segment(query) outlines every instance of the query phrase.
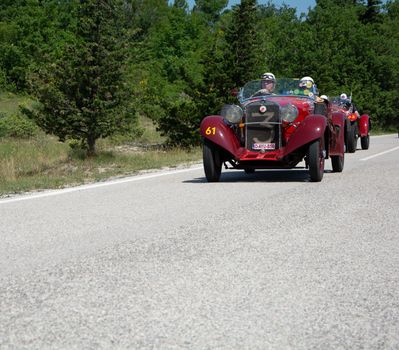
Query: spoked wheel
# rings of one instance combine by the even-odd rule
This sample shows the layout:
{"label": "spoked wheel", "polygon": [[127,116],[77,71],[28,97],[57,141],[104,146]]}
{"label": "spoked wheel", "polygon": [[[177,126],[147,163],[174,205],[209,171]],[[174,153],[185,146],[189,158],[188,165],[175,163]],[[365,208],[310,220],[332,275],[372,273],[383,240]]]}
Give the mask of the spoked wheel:
{"label": "spoked wheel", "polygon": [[370,138],[368,134],[367,136],[361,137],[361,146],[363,150],[365,150],[369,149],[369,146]]}
{"label": "spoked wheel", "polygon": [[308,152],[308,158],[309,172],[311,181],[315,182],[319,182],[323,179],[325,161],[324,154],[324,144],[323,139],[319,139],[310,144]]}
{"label": "spoked wheel", "polygon": [[357,128],[356,124],[352,124],[347,131],[347,150],[349,153],[353,153],[356,151],[357,145]]}
{"label": "spoked wheel", "polygon": [[205,175],[208,182],[218,182],[220,178],[222,162],[221,163],[220,151],[217,145],[216,145],[207,139],[204,139],[203,150],[203,163]]}

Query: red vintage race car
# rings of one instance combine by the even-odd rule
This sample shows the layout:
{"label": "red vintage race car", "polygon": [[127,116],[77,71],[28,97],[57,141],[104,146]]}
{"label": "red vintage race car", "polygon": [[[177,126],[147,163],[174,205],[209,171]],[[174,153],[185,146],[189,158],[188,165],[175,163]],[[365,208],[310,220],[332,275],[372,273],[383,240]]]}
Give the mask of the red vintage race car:
{"label": "red vintage race car", "polygon": [[344,113],[346,118],[345,119],[345,141],[346,151],[350,153],[354,153],[356,151],[358,138],[360,137],[361,141],[361,148],[366,151],[369,147],[370,139],[369,135],[370,125],[370,119],[369,115],[365,114],[361,115],[357,110],[356,106],[352,103],[351,99],[337,97],[332,98],[333,110]]}
{"label": "red vintage race car", "polygon": [[225,105],[219,115],[211,115],[204,118],[201,123],[200,130],[203,140],[203,162],[205,174],[208,182],[219,182],[223,163],[226,168],[243,169],[249,174],[257,169],[295,168],[303,159],[309,171],[311,181],[321,181],[323,177],[325,160],[330,158],[332,162],[332,168],[334,172],[342,172],[344,164],[344,138],[345,116],[341,111],[333,111],[330,103],[317,97],[309,90],[298,89],[299,79],[278,79],[273,95],[262,92],[261,80],[250,81],[240,90],[239,97],[240,105]]}

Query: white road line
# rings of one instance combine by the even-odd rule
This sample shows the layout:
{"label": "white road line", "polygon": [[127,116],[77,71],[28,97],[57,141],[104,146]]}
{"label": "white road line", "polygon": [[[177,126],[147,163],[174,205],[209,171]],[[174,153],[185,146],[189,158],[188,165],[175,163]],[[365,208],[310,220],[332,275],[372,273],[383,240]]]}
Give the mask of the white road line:
{"label": "white road line", "polygon": [[393,148],[376,154],[359,160],[362,161],[366,161],[371,159],[385,154],[388,153],[392,152],[399,149],[399,145],[398,147]]}
{"label": "white road line", "polygon": [[179,170],[175,170],[163,172],[158,172],[153,174],[145,175],[138,175],[131,177],[91,184],[78,186],[74,187],[57,190],[47,190],[44,192],[33,194],[24,195],[12,198],[0,199],[0,205],[6,203],[15,202],[33,199],[46,197],[53,196],[96,188],[110,186],[125,183],[138,181],[150,179],[163,176],[170,175],[192,171],[202,169],[202,165],[200,166],[196,166]]}

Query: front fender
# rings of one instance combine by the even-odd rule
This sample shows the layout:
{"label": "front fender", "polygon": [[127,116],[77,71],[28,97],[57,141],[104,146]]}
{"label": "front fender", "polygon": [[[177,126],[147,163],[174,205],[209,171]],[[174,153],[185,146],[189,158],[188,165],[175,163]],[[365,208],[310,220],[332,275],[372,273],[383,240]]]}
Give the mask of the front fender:
{"label": "front fender", "polygon": [[216,115],[212,115],[204,118],[200,125],[200,132],[203,137],[211,141],[226,150],[234,156],[237,156],[240,146],[239,141],[233,131],[224,121],[223,117]]}
{"label": "front fender", "polygon": [[342,113],[338,112],[334,112],[333,114],[332,112],[332,120],[333,124],[340,127],[340,128],[344,128],[345,126],[345,115]]}
{"label": "front fender", "polygon": [[334,127],[335,133],[331,136],[330,149],[330,155],[343,155],[344,151],[345,137],[345,128],[346,118],[344,114],[339,112],[336,112],[332,114],[332,120]]}
{"label": "front fender", "polygon": [[364,137],[368,135],[369,133],[369,116],[366,114],[365,114],[361,116],[358,121],[358,132],[360,137]]}
{"label": "front fender", "polygon": [[303,122],[299,125],[297,129],[288,141],[286,146],[285,153],[290,153],[304,145],[309,143],[322,137],[324,134],[327,124],[326,117],[322,115],[311,115],[306,117]]}

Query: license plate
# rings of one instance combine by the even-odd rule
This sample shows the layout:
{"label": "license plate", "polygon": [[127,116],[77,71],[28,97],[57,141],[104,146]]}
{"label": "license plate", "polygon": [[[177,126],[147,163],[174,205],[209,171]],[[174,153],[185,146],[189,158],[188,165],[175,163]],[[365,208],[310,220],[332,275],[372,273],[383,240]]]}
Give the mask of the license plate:
{"label": "license plate", "polygon": [[255,150],[274,150],[275,148],[275,143],[254,143],[252,149]]}

